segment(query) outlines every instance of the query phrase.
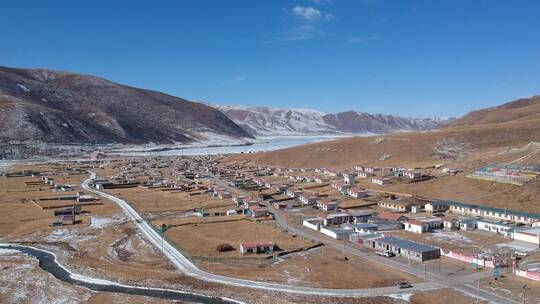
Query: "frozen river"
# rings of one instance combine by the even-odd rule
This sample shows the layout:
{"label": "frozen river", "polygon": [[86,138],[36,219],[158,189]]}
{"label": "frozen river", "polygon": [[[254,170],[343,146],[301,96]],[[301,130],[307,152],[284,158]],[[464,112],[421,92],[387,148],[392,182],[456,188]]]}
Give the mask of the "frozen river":
{"label": "frozen river", "polygon": [[147,147],[143,149],[139,148],[133,148],[119,149],[109,154],[128,156],[161,156],[184,155],[211,155],[222,154],[245,153],[250,153],[264,151],[270,151],[292,147],[311,143],[337,139],[345,136],[288,136],[286,137],[265,137],[258,138],[256,142],[250,145],[225,146],[213,147],[197,147],[175,146],[165,146]]}

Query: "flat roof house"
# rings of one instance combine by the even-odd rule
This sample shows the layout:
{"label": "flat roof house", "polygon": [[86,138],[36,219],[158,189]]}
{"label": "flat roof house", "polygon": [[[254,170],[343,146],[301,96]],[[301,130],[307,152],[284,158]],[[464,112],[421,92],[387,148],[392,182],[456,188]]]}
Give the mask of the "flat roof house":
{"label": "flat roof house", "polygon": [[540,228],[534,228],[530,229],[523,229],[515,230],[514,233],[514,240],[516,240],[534,244],[538,246],[540,246]]}
{"label": "flat roof house", "polygon": [[441,218],[437,217],[427,217],[425,218],[419,218],[410,220],[404,223],[404,229],[411,232],[418,233],[423,233],[428,232],[434,229],[443,228],[443,222]]}
{"label": "flat roof house", "polygon": [[241,243],[240,246],[240,250],[241,254],[248,254],[252,253],[263,254],[272,253],[274,250],[274,245],[271,241],[266,243]]}
{"label": "flat roof house", "polygon": [[396,254],[416,260],[423,262],[427,260],[439,258],[440,256],[440,249],[438,248],[393,237],[385,237],[372,240],[367,245],[371,248],[384,251],[390,251]]}
{"label": "flat roof house", "polygon": [[478,216],[500,220],[503,220],[521,223],[532,224],[536,222],[540,221],[540,214],[520,211],[511,210],[504,208],[498,208],[486,206],[471,204],[455,201],[442,201],[442,200],[438,203],[449,205],[449,211],[474,216]]}

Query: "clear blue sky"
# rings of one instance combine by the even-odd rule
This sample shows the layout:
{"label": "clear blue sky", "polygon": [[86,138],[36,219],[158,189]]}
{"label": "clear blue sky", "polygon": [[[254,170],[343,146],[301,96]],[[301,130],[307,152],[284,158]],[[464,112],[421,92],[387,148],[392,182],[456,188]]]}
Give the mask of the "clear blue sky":
{"label": "clear blue sky", "polygon": [[427,116],[458,116],[471,110],[499,104],[520,97],[540,94],[540,1],[445,1],[427,0],[423,1],[381,0],[211,1],[197,0],[167,1],[3,1],[0,5],[0,65],[19,67],[43,67],[97,75],[124,84],[158,90],[189,99],[225,104],[264,105],[283,107],[312,108],[327,112],[352,110],[420,117]]}

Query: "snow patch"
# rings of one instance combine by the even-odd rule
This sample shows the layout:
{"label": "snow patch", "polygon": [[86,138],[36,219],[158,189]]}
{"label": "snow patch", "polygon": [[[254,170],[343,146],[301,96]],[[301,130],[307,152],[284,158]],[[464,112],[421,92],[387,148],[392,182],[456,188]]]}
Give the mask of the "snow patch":
{"label": "snow patch", "polygon": [[413,295],[412,293],[401,293],[399,294],[392,294],[386,295],[389,297],[393,299],[401,300],[406,302],[410,302],[411,299]]}
{"label": "snow patch", "polygon": [[125,220],[125,217],[109,217],[91,216],[91,223],[90,228],[98,229],[102,229],[106,227],[114,224],[119,223]]}
{"label": "snow patch", "polygon": [[0,248],[0,256],[4,256],[19,255],[20,253],[19,251],[10,249],[4,249]]}
{"label": "snow patch", "polygon": [[17,83],[17,86],[21,89],[26,93],[30,93],[32,91],[29,89],[25,86],[21,84]]}

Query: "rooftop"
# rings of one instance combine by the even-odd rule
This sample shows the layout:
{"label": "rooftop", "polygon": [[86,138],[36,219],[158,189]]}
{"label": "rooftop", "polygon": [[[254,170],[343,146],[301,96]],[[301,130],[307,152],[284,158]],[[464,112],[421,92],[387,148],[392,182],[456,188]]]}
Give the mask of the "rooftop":
{"label": "rooftop", "polygon": [[394,237],[382,237],[384,238],[378,239],[378,242],[381,242],[387,244],[407,250],[420,253],[430,252],[435,250],[439,250],[438,248],[434,247],[401,239]]}
{"label": "rooftop", "polygon": [[474,209],[479,209],[499,213],[517,216],[522,217],[527,217],[536,219],[540,221],[540,214],[521,211],[509,210],[505,208],[499,208],[473,204],[464,203],[464,202],[444,200],[440,200],[435,202],[446,205],[451,205]]}

